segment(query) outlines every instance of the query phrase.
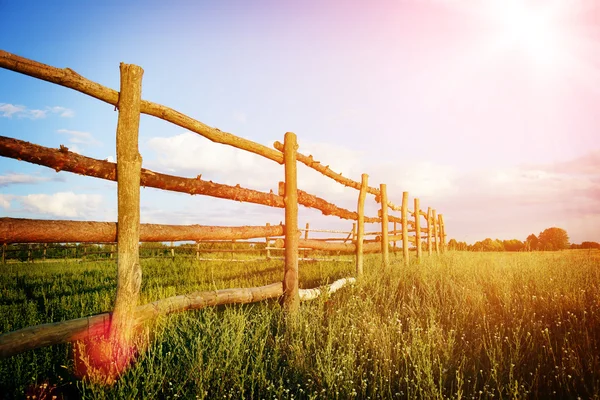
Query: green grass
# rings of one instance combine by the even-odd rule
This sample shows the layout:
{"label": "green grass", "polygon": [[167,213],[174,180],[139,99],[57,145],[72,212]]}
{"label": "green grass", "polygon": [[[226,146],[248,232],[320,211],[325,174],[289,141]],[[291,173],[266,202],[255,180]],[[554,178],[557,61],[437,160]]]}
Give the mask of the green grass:
{"label": "green grass", "polygon": [[[147,334],[151,345],[112,388],[75,378],[71,345],[58,345],[26,352],[0,362],[0,387],[7,398],[49,394],[71,398],[254,398],[258,399],[367,398],[600,398],[600,252],[568,251],[552,253],[469,253],[453,252],[405,267],[394,255],[391,273],[380,272],[379,256],[367,256],[364,279],[330,297],[303,303],[294,327],[286,323],[276,301],[245,305],[233,305],[176,314],[159,320]],[[88,264],[13,264],[0,267],[0,332],[5,332],[34,324],[64,320],[110,310],[114,295],[116,267],[106,263]],[[198,265],[192,260],[143,260],[142,303],[190,291],[255,286],[282,280],[282,262],[244,264],[210,263]],[[302,287],[311,287],[352,274],[353,264],[309,263],[300,265]]]}

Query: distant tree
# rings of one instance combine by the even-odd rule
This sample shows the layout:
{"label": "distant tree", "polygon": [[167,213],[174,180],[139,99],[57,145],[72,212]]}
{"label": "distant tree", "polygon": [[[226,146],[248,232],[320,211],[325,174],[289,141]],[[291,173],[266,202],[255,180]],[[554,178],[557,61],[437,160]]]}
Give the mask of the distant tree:
{"label": "distant tree", "polygon": [[504,246],[503,248],[502,242],[497,239],[495,240],[490,239],[492,238],[486,238],[485,240],[476,242],[472,247],[472,251],[484,251],[488,252],[493,251],[504,251]]}
{"label": "distant tree", "polygon": [[561,250],[569,248],[569,240],[566,230],[556,227],[552,227],[547,229],[540,233],[538,238],[539,242],[539,248],[543,250],[547,250],[551,251],[556,250]]}
{"label": "distant tree", "polygon": [[505,251],[505,248],[503,243],[504,242],[499,239],[495,239],[493,246],[494,248],[493,252],[494,251]]}
{"label": "distant tree", "polygon": [[504,239],[503,244],[505,251],[509,251],[513,252],[517,251],[521,251],[525,248],[526,244],[522,242],[517,239],[512,239],[510,240],[505,240]]}
{"label": "distant tree", "polygon": [[539,241],[538,237],[534,234],[532,234],[527,237],[525,244],[528,251],[534,251],[539,249]]}
{"label": "distant tree", "polygon": [[600,249],[600,243],[596,242],[585,241],[583,242],[582,242],[579,248],[584,249]]}
{"label": "distant tree", "polygon": [[458,242],[454,239],[450,239],[450,241],[448,243],[448,249],[451,250],[458,250]]}

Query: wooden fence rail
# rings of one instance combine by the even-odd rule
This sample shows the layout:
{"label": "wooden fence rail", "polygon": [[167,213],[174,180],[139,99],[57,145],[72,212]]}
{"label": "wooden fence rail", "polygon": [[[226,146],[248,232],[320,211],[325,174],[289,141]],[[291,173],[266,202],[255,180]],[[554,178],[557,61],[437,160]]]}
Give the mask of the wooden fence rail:
{"label": "wooden fence rail", "polygon": [[[361,183],[342,176],[309,156],[299,154],[296,135],[290,132],[285,134],[283,144],[275,141],[274,149],[206,125],[170,108],[141,99],[142,68],[134,65],[121,64],[121,83],[119,92],[87,79],[70,69],[59,69],[0,50],[0,67],[73,89],[115,106],[119,111],[117,127],[117,164],[70,153],[67,148],[52,149],[19,140],[0,136],[0,155],[52,168],[57,171],[66,171],[117,182],[118,206],[118,223],[32,220],[0,218],[0,241],[3,245],[3,261],[7,243],[98,242],[117,242],[118,262],[117,292],[113,313],[25,329],[0,335],[0,356],[10,355],[30,348],[107,333],[111,344],[128,347],[133,327],[154,316],[180,310],[234,302],[251,302],[279,296],[288,314],[293,316],[301,298],[311,298],[325,290],[300,291],[298,281],[299,248],[355,254],[356,276],[363,275],[363,253],[381,252],[383,268],[390,268],[389,252],[391,240],[395,251],[397,241],[402,241],[403,262],[409,263],[409,243],[414,243],[418,260],[421,259],[421,233],[427,233],[427,247],[430,255],[435,245],[436,254],[445,250],[445,228],[442,215],[429,208],[426,213],[419,209],[418,198],[413,211],[408,210],[408,192],[403,193],[401,207],[388,200],[386,184],[376,188],[368,186],[368,174],[362,174]],[[139,264],[139,241],[230,240],[264,238],[267,259],[271,249],[284,249],[284,277],[283,282],[261,287],[197,293],[162,300],[146,305],[136,306],[142,276]],[[192,179],[162,174],[142,168],[138,142],[140,113],[151,115],[192,131],[212,141],[254,153],[284,165],[285,181],[278,184],[278,194],[204,181],[200,175]],[[285,209],[285,225],[232,227],[184,226],[140,224],[139,186],[147,186],[179,192],[204,195]],[[302,163],[339,183],[359,190],[357,211],[347,210],[297,188],[297,162]],[[343,243],[308,238],[308,225],[303,240],[298,225],[298,204],[356,223]],[[364,216],[365,202],[370,193],[381,206],[377,217]],[[381,223],[381,229],[375,239],[365,239],[365,223]],[[426,225],[421,229],[421,217],[425,217]],[[389,228],[390,222],[395,224],[391,234]],[[398,217],[390,212],[400,212]],[[174,246],[170,252],[174,258]],[[199,258],[198,246],[195,255]]]}
{"label": "wooden fence rail", "polygon": [[[111,243],[117,241],[117,224],[113,222],[100,222],[78,221],[48,220],[6,218],[0,218],[0,243],[47,243],[68,242]],[[246,239],[282,236],[284,232],[284,225],[226,227],[193,225],[176,225],[140,224],[139,242],[156,242]]]}

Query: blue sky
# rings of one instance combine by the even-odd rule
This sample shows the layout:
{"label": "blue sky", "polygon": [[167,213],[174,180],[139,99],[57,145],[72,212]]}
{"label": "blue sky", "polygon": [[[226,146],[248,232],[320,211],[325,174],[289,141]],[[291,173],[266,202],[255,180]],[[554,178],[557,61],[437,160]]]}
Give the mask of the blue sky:
{"label": "blue sky", "polygon": [[[392,201],[399,203],[404,190],[445,215],[449,237],[472,242],[486,238],[520,239],[554,225],[565,228],[574,242],[600,239],[600,146],[598,140],[600,86],[599,7],[593,2],[407,0],[360,2],[213,1],[147,2],[27,2],[0,0],[0,49],[60,68],[67,67],[94,81],[118,90],[120,61],[144,67],[143,98],[169,106],[207,124],[269,146],[287,131],[296,132],[302,150],[357,181],[363,171],[369,174],[372,187],[387,182]],[[89,157],[114,159],[117,114],[111,106],[71,90],[5,70],[0,70],[0,134],[55,148],[62,144]],[[202,175],[204,179],[269,191],[283,178],[283,168],[267,160],[220,145],[150,116],[141,116],[140,149],[146,168],[184,176]],[[10,217],[116,220],[116,184],[0,158],[0,213]],[[283,220],[283,210],[142,188],[142,222],[229,225],[277,223]],[[326,178],[301,167],[299,187],[353,210],[358,192],[340,187]],[[349,228],[352,223],[302,208],[299,222],[322,228]],[[371,198],[368,212],[374,216],[377,208]]]}

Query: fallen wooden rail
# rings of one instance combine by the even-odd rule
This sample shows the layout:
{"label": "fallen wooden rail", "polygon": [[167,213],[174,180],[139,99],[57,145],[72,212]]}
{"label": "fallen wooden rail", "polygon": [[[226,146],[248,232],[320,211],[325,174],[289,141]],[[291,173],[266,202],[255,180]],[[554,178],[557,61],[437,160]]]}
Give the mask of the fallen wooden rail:
{"label": "fallen wooden rail", "polygon": [[[107,334],[111,323],[112,313],[105,313],[97,315],[71,320],[29,327],[0,335],[0,358],[6,358],[25,351],[56,344],[85,339],[89,337],[102,336]],[[172,313],[226,304],[235,304],[251,303],[279,297],[283,294],[282,281],[265,286],[249,288],[237,288],[198,292],[166,298],[147,304],[136,307],[133,314],[133,325],[138,326],[153,318]],[[311,289],[299,289],[299,296],[301,300],[311,300],[323,293],[332,293],[347,284],[355,282],[353,278],[345,278],[334,282],[330,285],[321,288]]]}
{"label": "fallen wooden rail", "polygon": [[356,282],[355,278],[343,278],[334,282],[330,285],[324,288],[304,289],[300,289],[300,300],[311,300],[317,298],[324,293],[331,294],[338,290],[347,284],[353,284]]}

